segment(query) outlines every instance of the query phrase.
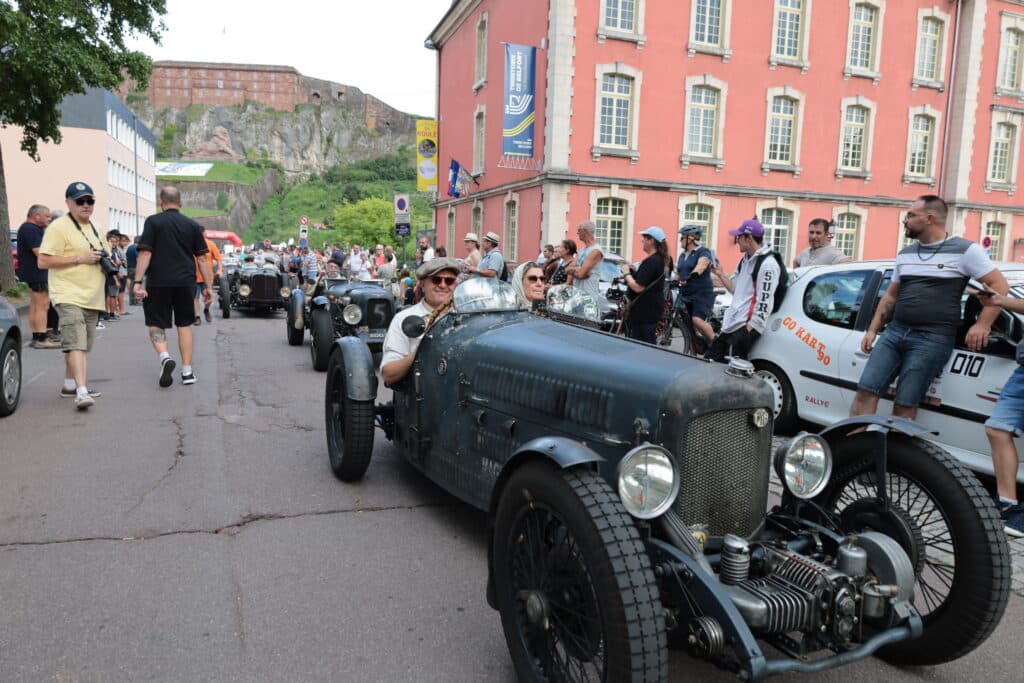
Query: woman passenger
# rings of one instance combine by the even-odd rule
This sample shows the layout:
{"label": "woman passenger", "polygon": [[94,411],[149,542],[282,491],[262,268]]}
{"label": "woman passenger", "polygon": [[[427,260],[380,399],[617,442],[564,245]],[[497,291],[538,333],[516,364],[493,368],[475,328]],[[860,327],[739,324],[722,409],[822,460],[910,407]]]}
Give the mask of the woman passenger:
{"label": "woman passenger", "polygon": [[565,239],[559,244],[555,246],[554,258],[549,261],[550,269],[545,268],[545,273],[549,282],[552,286],[566,283],[567,279],[566,269],[566,265],[575,261],[577,250],[576,243],[570,239]]}
{"label": "woman passenger", "polygon": [[543,268],[531,261],[519,265],[514,271],[512,279],[512,285],[521,304],[532,310],[536,302],[544,300],[546,283]]}

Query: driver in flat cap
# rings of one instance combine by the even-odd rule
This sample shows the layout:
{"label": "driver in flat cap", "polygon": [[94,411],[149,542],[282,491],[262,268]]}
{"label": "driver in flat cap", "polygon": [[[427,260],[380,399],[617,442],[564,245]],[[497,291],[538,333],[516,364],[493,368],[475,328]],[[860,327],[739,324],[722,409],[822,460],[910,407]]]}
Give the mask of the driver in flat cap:
{"label": "driver in flat cap", "polygon": [[417,280],[423,291],[424,297],[419,303],[396,314],[391,323],[384,339],[380,371],[384,382],[390,385],[399,381],[407,375],[415,357],[415,352],[422,337],[411,338],[406,336],[402,329],[402,322],[413,315],[423,317],[428,326],[446,312],[451,301],[459,273],[459,262],[451,257],[435,257],[418,268],[416,272]]}

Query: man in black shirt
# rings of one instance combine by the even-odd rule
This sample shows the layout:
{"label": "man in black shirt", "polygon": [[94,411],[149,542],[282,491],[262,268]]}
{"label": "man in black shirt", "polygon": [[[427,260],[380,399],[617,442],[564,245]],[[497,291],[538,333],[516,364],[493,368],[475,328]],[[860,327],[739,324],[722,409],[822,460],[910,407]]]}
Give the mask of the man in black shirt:
{"label": "man in black shirt", "polygon": [[45,206],[37,204],[29,208],[26,221],[18,228],[18,257],[21,280],[28,285],[30,292],[28,320],[32,335],[31,347],[37,349],[52,349],[61,347],[60,342],[47,338],[47,315],[50,304],[48,289],[48,277],[47,270],[38,267],[38,254],[46,226],[51,222],[51,210]]}
{"label": "man in black shirt", "polygon": [[[133,286],[135,296],[143,301],[145,319],[151,341],[160,358],[159,386],[170,387],[175,363],[169,354],[166,330],[173,323],[177,328],[178,342],[182,363],[182,384],[194,384],[196,380],[192,364],[193,340],[191,328],[194,319],[193,298],[195,283],[196,257],[205,255],[208,250],[200,224],[180,213],[181,203],[180,191],[168,185],[160,190],[159,202],[162,212],[147,218],[139,241],[135,280]],[[202,258],[197,261],[205,282],[212,282],[212,270],[208,259]],[[212,301],[212,292],[208,287],[203,294],[204,303],[209,306]]]}

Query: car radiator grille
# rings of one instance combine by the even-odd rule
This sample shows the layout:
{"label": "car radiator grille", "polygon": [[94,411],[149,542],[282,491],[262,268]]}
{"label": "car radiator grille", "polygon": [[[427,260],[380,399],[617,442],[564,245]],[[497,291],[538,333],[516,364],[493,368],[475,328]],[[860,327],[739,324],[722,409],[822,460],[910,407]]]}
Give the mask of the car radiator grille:
{"label": "car radiator grille", "polygon": [[251,285],[252,289],[251,298],[259,300],[266,300],[279,298],[279,287],[277,283],[277,278],[264,276],[254,276],[251,280]]}
{"label": "car radiator grille", "polygon": [[751,419],[752,408],[707,413],[692,420],[681,438],[676,454],[681,474],[681,484],[675,511],[685,524],[707,523],[712,537],[731,533],[748,538],[762,523],[766,510],[772,428],[771,421],[765,428],[757,429]]}
{"label": "car radiator grille", "polygon": [[389,303],[386,299],[369,299],[366,304],[367,322],[367,326],[371,329],[387,328],[390,324],[391,310]]}

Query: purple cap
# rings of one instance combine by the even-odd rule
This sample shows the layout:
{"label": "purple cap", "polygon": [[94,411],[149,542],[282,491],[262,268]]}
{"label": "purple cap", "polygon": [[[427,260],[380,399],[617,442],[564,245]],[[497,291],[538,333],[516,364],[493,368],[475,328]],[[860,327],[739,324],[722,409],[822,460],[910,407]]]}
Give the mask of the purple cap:
{"label": "purple cap", "polygon": [[738,228],[729,231],[730,236],[749,235],[756,237],[762,237],[765,231],[763,226],[757,219],[749,219],[742,222]]}

